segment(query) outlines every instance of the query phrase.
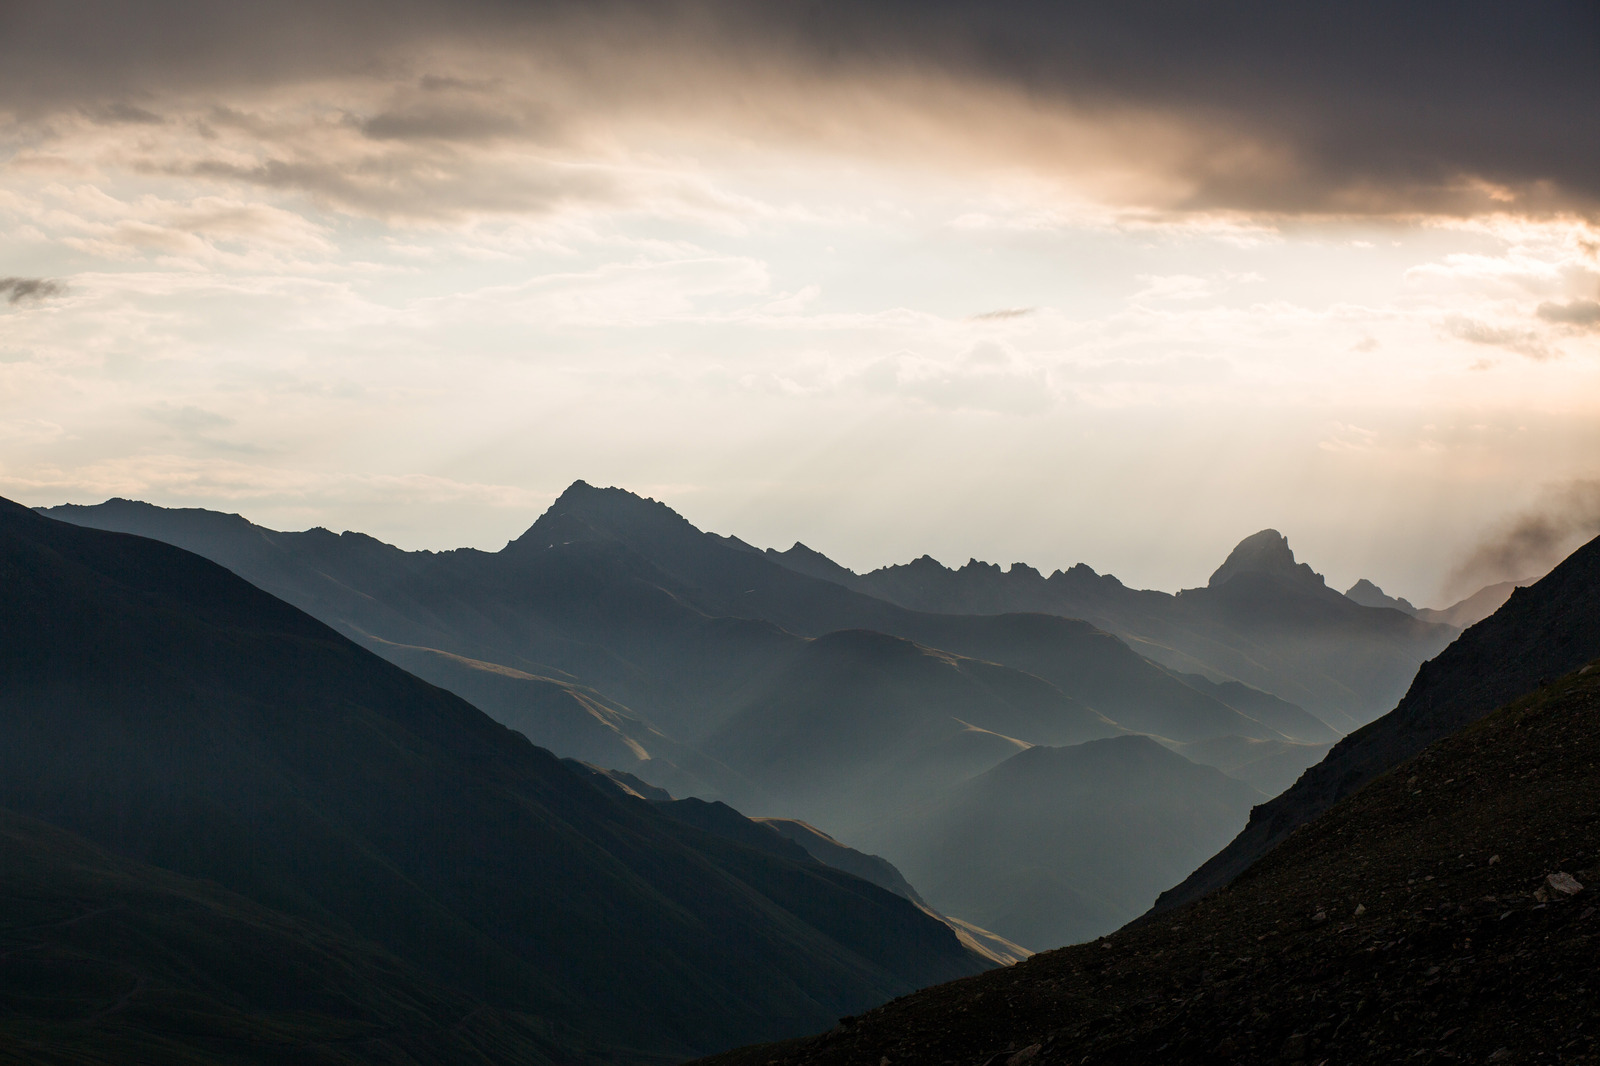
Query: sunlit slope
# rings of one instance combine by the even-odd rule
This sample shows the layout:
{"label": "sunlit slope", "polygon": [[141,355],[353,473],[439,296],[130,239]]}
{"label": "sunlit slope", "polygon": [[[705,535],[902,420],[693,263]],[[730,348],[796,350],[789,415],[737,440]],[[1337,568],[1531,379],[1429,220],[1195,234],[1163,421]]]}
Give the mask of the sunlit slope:
{"label": "sunlit slope", "polygon": [[0,805],[53,823],[133,859],[212,881],[255,902],[368,941],[482,1003],[563,1022],[574,1041],[642,1055],[675,1055],[809,1026],[937,979],[979,968],[950,931],[899,897],[838,871],[761,854],[664,817],[649,804],[597,787],[465,702],[371,655],[308,616],[195,555],[145,539],[64,525],[6,504],[0,508],[0,635]]}

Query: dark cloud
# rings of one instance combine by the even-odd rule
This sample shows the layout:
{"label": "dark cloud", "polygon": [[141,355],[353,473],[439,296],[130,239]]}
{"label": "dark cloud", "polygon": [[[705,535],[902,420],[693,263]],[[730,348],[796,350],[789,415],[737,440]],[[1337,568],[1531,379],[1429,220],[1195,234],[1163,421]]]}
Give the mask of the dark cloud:
{"label": "dark cloud", "polygon": [[[1437,0],[1298,3],[1264,0],[1209,4],[1129,0],[1116,4],[1038,0],[656,0],[451,0],[356,0],[338,4],[293,0],[248,5],[164,0],[135,5],[107,0],[65,0],[54,4],[0,4],[0,101],[23,116],[151,92],[209,92],[333,76],[383,78],[432,91],[473,87],[460,70],[426,70],[429,54],[525,56],[578,79],[575,108],[699,93],[707,99],[739,98],[757,112],[765,103],[742,85],[774,68],[811,78],[869,80],[911,73],[1015,90],[1036,107],[1064,106],[1088,115],[1156,114],[1210,135],[1182,163],[1180,206],[1305,211],[1474,211],[1505,204],[1535,211],[1600,206],[1600,139],[1573,133],[1592,127],[1600,56],[1600,5],[1590,0]],[[419,112],[373,117],[374,136],[464,135],[465,126]],[[835,113],[827,122],[848,125],[853,115]]]}
{"label": "dark cloud", "polygon": [[611,176],[600,170],[553,165],[510,173],[475,167],[470,160],[386,156],[340,163],[270,159],[255,165],[241,165],[223,160],[203,160],[174,170],[178,175],[214,178],[306,194],[319,202],[355,211],[393,218],[444,219],[477,212],[546,212],[571,203],[614,203],[624,197]]}
{"label": "dark cloud", "polygon": [[460,91],[477,93],[490,92],[504,85],[503,79],[466,79],[429,74],[421,77],[418,81],[419,88],[429,92],[437,92]]}
{"label": "dark cloud", "polygon": [[1491,583],[1540,577],[1579,545],[1600,533],[1600,480],[1576,480],[1547,493],[1541,504],[1508,523],[1478,544],[1452,572],[1446,585],[1454,593],[1468,593]]}
{"label": "dark cloud", "polygon": [[357,120],[357,125],[367,137],[378,140],[480,141],[518,135],[535,138],[549,129],[549,124],[535,120],[531,121],[504,111],[486,107],[413,107],[383,111],[370,117]]}
{"label": "dark cloud", "polygon": [[123,124],[144,125],[158,125],[164,123],[162,117],[148,110],[126,102],[115,102],[84,109],[85,113],[94,121],[109,125]]}
{"label": "dark cloud", "polygon": [[1541,303],[1536,312],[1540,318],[1550,322],[1586,330],[1593,329],[1600,329],[1600,301],[1576,299],[1566,303],[1552,302]]}
{"label": "dark cloud", "polygon": [[11,306],[26,302],[36,302],[63,294],[66,290],[65,284],[55,280],[40,278],[8,277],[0,277],[0,297],[4,297]]}

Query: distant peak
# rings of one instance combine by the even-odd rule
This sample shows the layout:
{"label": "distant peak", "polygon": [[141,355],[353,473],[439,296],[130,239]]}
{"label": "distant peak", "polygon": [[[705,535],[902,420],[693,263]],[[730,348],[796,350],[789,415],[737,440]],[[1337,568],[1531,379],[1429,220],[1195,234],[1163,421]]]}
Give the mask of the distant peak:
{"label": "distant peak", "polygon": [[1325,583],[1321,575],[1317,574],[1306,564],[1297,562],[1285,536],[1275,529],[1265,529],[1242,540],[1210,578],[1207,586],[1217,588],[1241,574],[1264,574],[1289,580],[1297,584],[1306,584],[1324,588]]}
{"label": "distant peak", "polygon": [[598,488],[582,480],[575,480],[562,493],[527,531],[508,545],[508,550],[544,549],[552,544],[579,541],[619,541],[625,543],[642,536],[701,534],[684,519],[664,503],[616,487]]}
{"label": "distant peak", "polygon": [[1401,610],[1409,614],[1415,614],[1417,610],[1408,600],[1388,596],[1379,586],[1367,579],[1363,578],[1343,594],[1353,601],[1364,606],[1389,608]]}

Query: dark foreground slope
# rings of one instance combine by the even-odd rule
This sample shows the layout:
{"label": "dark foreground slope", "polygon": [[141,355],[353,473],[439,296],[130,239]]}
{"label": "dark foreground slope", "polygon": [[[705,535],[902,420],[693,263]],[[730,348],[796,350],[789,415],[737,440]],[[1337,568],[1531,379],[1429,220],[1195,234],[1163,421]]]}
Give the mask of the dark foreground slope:
{"label": "dark foreground slope", "polygon": [[1292,832],[1387,769],[1545,680],[1565,674],[1600,654],[1600,541],[1599,537],[1578,550],[1542,580],[1527,588],[1518,588],[1498,612],[1469,629],[1438,656],[1421,667],[1408,692],[1393,712],[1345,738],[1283,794],[1253,811],[1248,825],[1231,844],[1158,900],[1156,911],[1183,905],[1230,881]]}
{"label": "dark foreground slope", "polygon": [[729,1053],[713,1060],[718,1066],[913,1063],[987,1064],[1194,1063],[1595,1062],[1600,1055],[1594,958],[1600,947],[1600,877],[1600,671],[1600,664],[1569,676],[1437,744],[1331,809],[1218,894],[1094,942],[1040,955],[1017,966],[921,992],[855,1018],[816,1038]]}
{"label": "dark foreground slope", "polygon": [[[0,500],[0,807],[52,823],[131,860],[217,884],[259,906],[394,957],[472,1006],[457,1021],[470,1035],[506,1011],[576,1055],[657,1060],[819,1025],[845,1011],[982,967],[947,928],[893,893],[813,862],[758,852],[662,815],[652,804],[591,782],[463,701],[371,655],[308,616],[197,556],[158,542],[56,523]],[[491,1061],[537,1061],[537,1043],[485,1040]],[[118,1025],[140,1017],[142,986],[116,1016]]]}
{"label": "dark foreground slope", "polygon": [[264,908],[218,886],[116,856],[56,827],[0,810],[0,1063],[127,1063],[200,1064],[297,1061],[343,1066],[360,1063],[493,1062],[514,1057],[529,1066],[566,1061],[568,1056],[537,1019],[485,1006],[372,945],[322,926]]}

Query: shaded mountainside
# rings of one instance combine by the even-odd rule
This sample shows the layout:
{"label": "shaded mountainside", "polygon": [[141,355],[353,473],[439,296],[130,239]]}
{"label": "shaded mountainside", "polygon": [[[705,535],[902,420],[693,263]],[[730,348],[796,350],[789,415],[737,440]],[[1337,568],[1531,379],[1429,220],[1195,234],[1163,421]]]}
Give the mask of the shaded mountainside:
{"label": "shaded mountainside", "polygon": [[804,1040],[735,1051],[706,1061],[717,1066],[821,1066],[893,1063],[1012,1064],[1212,1064],[1458,1062],[1593,1062],[1600,1054],[1600,1035],[1591,1025],[1600,1004],[1593,962],[1600,940],[1600,799],[1600,667],[1599,663],[1560,680],[1433,745],[1306,825],[1231,885],[1191,905],[1088,943],[1044,954],[1004,970],[921,991]]}
{"label": "shaded mountainside", "polygon": [[[0,501],[0,807],[49,822],[131,860],[215,883],[257,905],[367,945],[491,1011],[460,1016],[462,1046],[485,1046],[489,1061],[522,1061],[543,1052],[538,1042],[495,1033],[544,1032],[570,1055],[657,1061],[816,1024],[836,1015],[985,965],[944,926],[897,895],[811,860],[752,849],[660,813],[654,805],[591,782],[465,702],[373,656],[310,617],[197,556],[150,540],[58,523]],[[173,1041],[201,1041],[206,1034],[179,1021]],[[115,1024],[136,1024],[137,989]],[[496,1011],[523,1019],[508,1028]]]}
{"label": "shaded mountainside", "polygon": [[921,905],[927,904],[894,865],[880,856],[864,853],[843,844],[831,836],[800,820],[768,817],[753,819],[802,847],[815,860],[853,874]]}
{"label": "shaded mountainside", "polygon": [[1218,769],[1229,776],[1250,784],[1266,797],[1275,796],[1293,784],[1305,770],[1325,756],[1331,744],[1308,745],[1291,742],[1229,736],[1181,744],[1165,742],[1166,746],[1193,762]]}
{"label": "shaded mountainside", "polygon": [[74,1064],[133,1062],[180,1064],[311,1062],[329,1064],[512,1061],[536,1065],[570,1061],[554,1027],[533,1017],[489,1007],[349,933],[270,910],[211,882],[199,881],[120,857],[53,826],[0,810],[0,1062]]}
{"label": "shaded mountainside", "polygon": [[1031,951],[970,922],[937,913],[928,905],[893,864],[880,856],[857,851],[801,820],[774,818],[748,819],[721,802],[708,802],[692,797],[680,800],[625,773],[566,760],[575,769],[628,795],[650,800],[665,815],[763,852],[794,860],[808,859],[853,875],[904,898],[951,928],[963,945],[997,965],[1008,965],[1030,955]]}
{"label": "shaded mountainside", "polygon": [[1018,943],[1040,950],[1086,939],[1114,928],[1143,911],[1163,886],[1194,867],[1231,836],[1263,794],[1209,766],[1198,766],[1147,737],[1132,735],[1061,747],[1035,746],[879,829],[873,845],[891,856],[936,908],[960,915]]}
{"label": "shaded mountainside", "polygon": [[1405,697],[1391,713],[1343,739],[1287,791],[1253,811],[1249,822],[1239,837],[1158,901],[1156,910],[1180,906],[1228,882],[1296,829],[1391,767],[1544,680],[1564,674],[1600,654],[1600,541],[1599,537],[1578,550],[1541,581],[1516,590],[1498,612],[1469,629],[1435,659],[1423,665]]}
{"label": "shaded mountainside", "polygon": [[[796,570],[918,611],[957,614],[1045,613],[1082,619],[1125,640],[1137,652],[1178,672],[1241,682],[1306,709],[1342,731],[1353,729],[1388,709],[1403,692],[1418,664],[1448,644],[1456,631],[1394,610],[1363,606],[1333,591],[1307,564],[1297,562],[1281,534],[1267,529],[1242,541],[1204,587],[1171,594],[1131,588],[1082,564],[1046,576],[1020,562],[1007,569],[974,560],[954,571],[927,556],[859,576],[801,544],[767,556]],[[1295,737],[1312,743],[1327,738]]]}

